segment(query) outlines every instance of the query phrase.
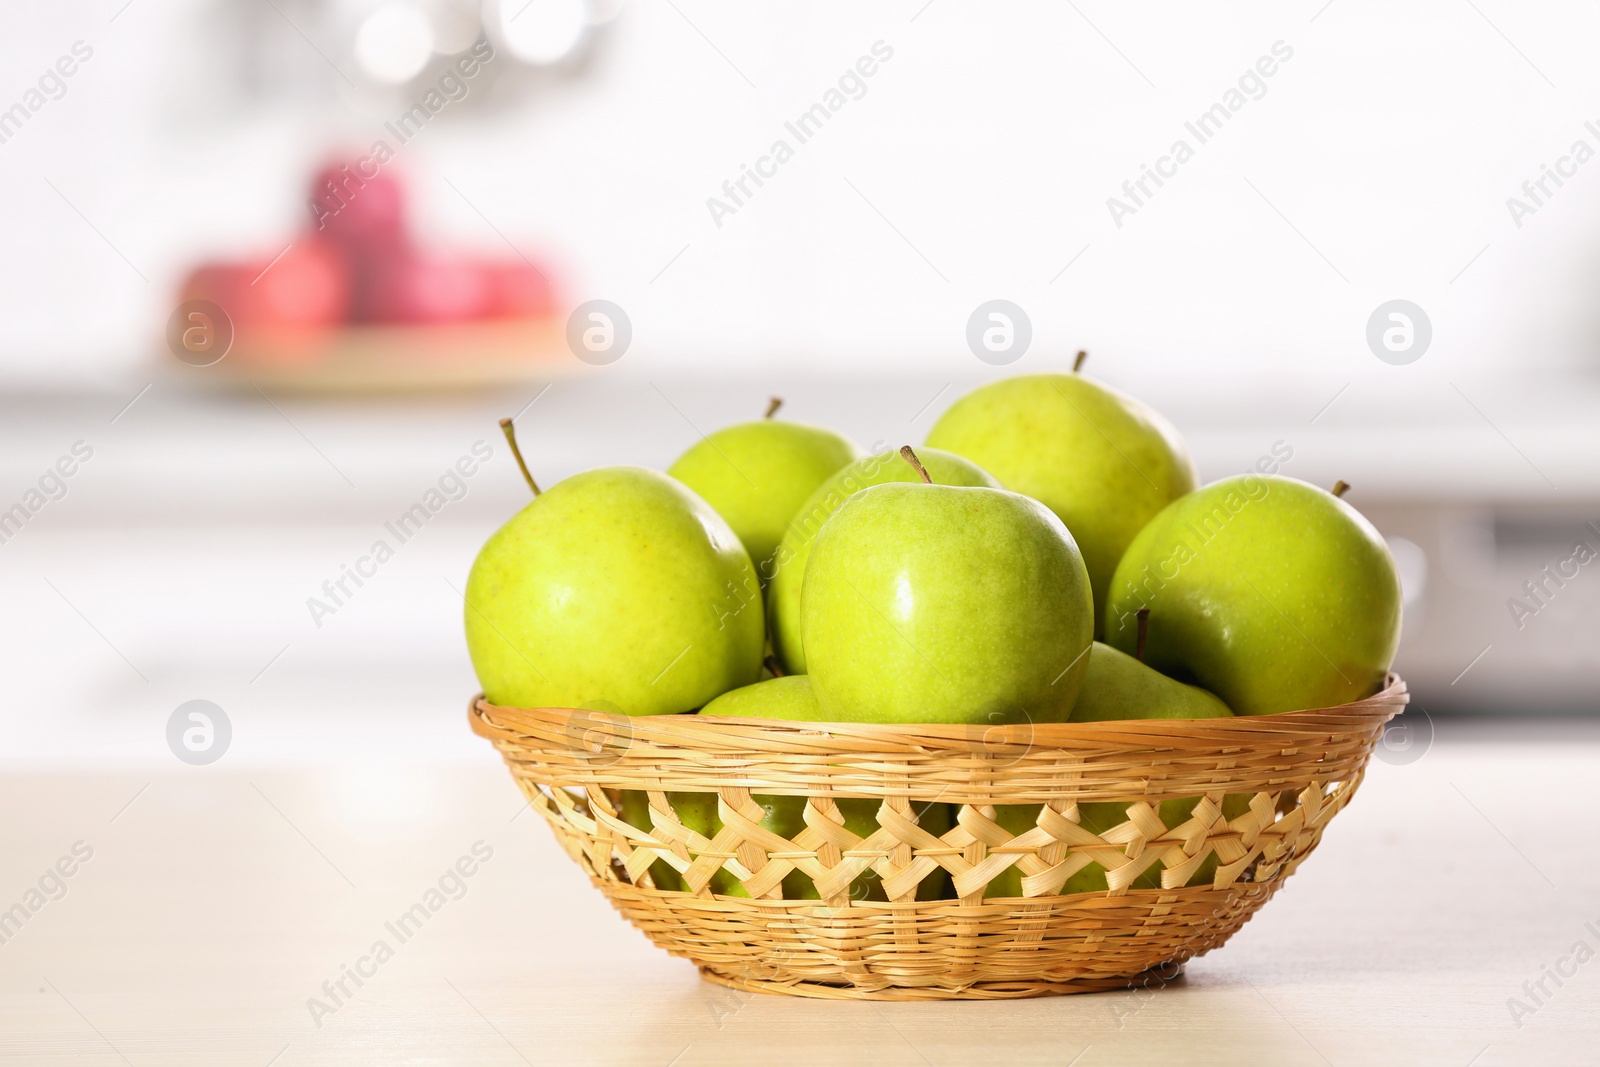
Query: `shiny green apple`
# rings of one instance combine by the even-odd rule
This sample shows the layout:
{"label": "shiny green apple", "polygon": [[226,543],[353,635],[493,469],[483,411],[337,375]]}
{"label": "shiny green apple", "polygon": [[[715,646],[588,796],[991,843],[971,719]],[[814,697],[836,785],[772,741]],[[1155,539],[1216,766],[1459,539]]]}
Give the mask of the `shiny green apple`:
{"label": "shiny green apple", "polygon": [[1221,480],[1169,505],[1140,532],[1120,562],[1112,582],[1104,620],[1107,642],[1127,652],[1136,646],[1136,610],[1150,607],[1152,624],[1143,662],[1170,676],[1205,687],[1241,716],[1333,706],[1370,696],[1382,686],[1400,638],[1401,592],[1393,561],[1381,536],[1359,512],[1331,493],[1298,480],[1280,476],[1243,475]]}
{"label": "shiny green apple", "polygon": [[726,523],[707,504],[676,481],[654,470],[613,466],[576,474],[539,495],[490,537],[477,556],[467,582],[465,616],[468,651],[488,701],[526,707],[593,707],[641,716],[694,710],[726,690],[753,682],[760,676],[764,645],[764,622],[758,583],[748,555]]}
{"label": "shiny green apple", "polygon": [[667,472],[695,491],[723,516],[746,548],[763,583],[771,577],[773,555],[791,518],[824,480],[859,457],[861,451],[843,436],[824,428],[772,418],[738,424],[713,432],[689,449],[673,463]]}
{"label": "shiny green apple", "polygon": [[[767,590],[766,602],[773,649],[780,663],[791,674],[804,673],[806,664],[801,635],[801,593],[812,542],[823,523],[855,492],[876,484],[920,481],[919,474],[894,451],[887,451],[862,458],[832,475],[820,486],[792,518],[773,559],[775,572]],[[938,449],[924,448],[917,453],[935,484],[999,488],[999,483],[969,460]]]}
{"label": "shiny green apple", "polygon": [[1171,679],[1119,650],[1101,642],[1094,642],[1090,653],[1087,671],[1070,719],[1074,722],[1157,718],[1174,719],[1195,719],[1232,717],[1232,711],[1220,700],[1206,690]]}
{"label": "shiny green apple", "polygon": [[1069,715],[1084,672],[1093,628],[1088,577],[1072,536],[1053,513],[1031,498],[996,488],[890,483],[865,488],[848,498],[822,527],[813,542],[802,595],[802,635],[809,675],[824,713],[841,720],[899,723],[996,723],[1064,721]]}
{"label": "shiny green apple", "polygon": [[970,458],[1009,489],[1040,500],[1064,521],[1081,550],[1094,592],[1097,637],[1103,637],[1100,621],[1111,576],[1122,554],[1139,530],[1168,503],[1193,489],[1196,478],[1189,452],[1173,426],[1162,416],[1140,402],[1079,374],[1041,374],[1008,378],[984,385],[965,395],[941,416],[928,435],[927,444]]}
{"label": "shiny green apple", "polygon": [[804,675],[789,675],[765,680],[724,693],[700,709],[699,715],[793,720],[798,721],[826,721],[814,695],[810,679]]}

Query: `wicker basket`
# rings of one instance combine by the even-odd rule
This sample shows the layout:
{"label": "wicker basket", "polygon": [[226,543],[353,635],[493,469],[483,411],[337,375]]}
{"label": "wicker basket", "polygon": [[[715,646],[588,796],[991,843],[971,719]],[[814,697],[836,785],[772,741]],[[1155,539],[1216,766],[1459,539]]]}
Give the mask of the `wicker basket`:
{"label": "wicker basket", "polygon": [[[1327,823],[1352,797],[1385,723],[1405,708],[1406,686],[1392,675],[1382,693],[1350,705],[1269,716],[1187,721],[1153,720],[990,727],[804,723],[676,716],[630,718],[597,711],[507,708],[476,699],[468,709],[473,730],[497,746],[521,789],[567,851],[625,916],[661,947],[698,965],[707,979],[739,988],[830,998],[991,999],[1103,990],[1167,981],[1188,959],[1225,943],[1316,846]],[[720,827],[711,838],[681,822],[667,792],[716,793]],[[759,825],[766,811],[751,794],[804,797],[803,827],[789,839]],[[848,830],[835,798],[880,798],[875,829],[863,837]],[[1096,833],[1083,825],[1078,805],[1107,802],[1125,811],[1125,821]],[[648,792],[650,829],[634,826],[621,815],[622,790]],[[1068,878],[1095,863],[1104,869],[1105,890],[1059,895]],[[949,830],[937,837],[916,821],[930,803],[948,804]],[[869,867],[881,877],[881,900],[852,899],[851,887]],[[1164,824],[1159,802],[1200,797],[1187,818]],[[1015,835],[1001,824],[1017,807],[1043,805]],[[712,893],[712,875],[731,874],[748,897]],[[782,899],[798,871],[819,899]],[[989,884],[1002,876],[1017,896],[984,896]],[[657,889],[652,870],[676,874],[677,889]]]}

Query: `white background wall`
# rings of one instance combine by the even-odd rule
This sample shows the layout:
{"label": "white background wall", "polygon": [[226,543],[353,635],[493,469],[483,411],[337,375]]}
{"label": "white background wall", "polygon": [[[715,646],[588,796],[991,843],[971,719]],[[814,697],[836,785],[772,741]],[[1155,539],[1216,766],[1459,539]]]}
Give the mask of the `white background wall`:
{"label": "white background wall", "polygon": [[[1467,371],[1593,366],[1598,330],[1591,296],[1600,279],[1600,160],[1589,164],[1519,230],[1504,201],[1581,136],[1600,149],[1585,120],[1600,120],[1600,70],[1592,60],[1600,10],[1578,2],[1513,5],[1502,0],[1204,5],[890,3],[772,8],[706,0],[641,0],[627,7],[588,73],[515,107],[447,113],[406,148],[404,161],[430,232],[460,243],[500,246],[484,215],[532,255],[546,250],[567,264],[573,297],[608,296],[631,311],[641,358],[654,367],[748,368],[783,362],[822,368],[971,366],[962,328],[977,302],[1005,296],[1030,311],[1039,352],[1115,351],[1129,372],[1213,378],[1268,367],[1381,369],[1363,344],[1364,323],[1378,302],[1405,296],[1431,313],[1436,361]],[[0,382],[88,380],[146,362],[180,274],[198,255],[276,249],[304,219],[300,191],[309,167],[334,144],[366,144],[396,101],[354,96],[307,47],[297,101],[242,105],[225,88],[236,57],[218,41],[209,4],[178,0],[106,0],[86,5],[10,5],[0,17],[0,107],[10,103],[79,38],[95,56],[0,152]],[[1267,87],[1137,215],[1114,227],[1104,203],[1280,39],[1295,50]],[[880,39],[895,57],[745,208],[717,229],[704,203]]]}
{"label": "white background wall", "polygon": [[[605,462],[665,466],[704,429],[755,415],[772,391],[787,395],[793,417],[831,423],[861,441],[919,441],[942,408],[982,376],[1062,366],[1079,345],[1093,350],[1090,371],[1157,405],[1189,437],[1207,479],[1246,468],[1281,440],[1295,449],[1289,473],[1323,484],[1346,477],[1363,507],[1443,501],[1472,517],[1521,502],[1588,508],[1598,492],[1594,290],[1600,281],[1600,161],[1590,163],[1519,230],[1504,201],[1600,120],[1600,76],[1591,59],[1600,11],[1578,5],[1513,6],[1502,2],[1235,4],[1224,13],[1181,5],[905,3],[754,10],[706,0],[635,0],[586,72],[520,101],[483,81],[405,147],[402,157],[428,237],[505,253],[497,228],[528,253],[564,263],[570,297],[615,299],[633,316],[636,343],[622,362],[556,386],[523,423],[523,442],[546,481]],[[308,218],[302,192],[311,168],[337,146],[366,148],[403,102],[354,93],[264,0],[107,0],[0,9],[0,111],[81,38],[95,55],[0,151],[0,501],[15,502],[76,439],[92,442],[97,458],[2,554],[0,662],[17,709],[1,764],[36,766],[136,759],[166,763],[166,717],[185,699],[216,699],[236,718],[239,760],[305,760],[369,748],[375,734],[407,752],[481,757],[458,711],[473,683],[460,638],[458,593],[475,547],[524,497],[506,460],[339,618],[316,628],[304,602],[467,447],[537,394],[537,384],[489,396],[364,405],[190,390],[156,340],[182,273],[202,255],[274,254]],[[1587,585],[1526,633],[1511,630],[1502,604],[1539,562],[1516,558],[1481,583],[1482,625],[1441,639],[1412,615],[1407,633],[1437,645],[1437,692],[1472,697],[1580,662],[1561,640],[1594,632]],[[1104,204],[1281,39],[1295,52],[1253,100],[1120,230]],[[719,229],[704,204],[881,39],[895,55],[811,142]],[[1033,316],[1035,348],[1013,368],[986,367],[967,352],[963,327],[975,304],[1002,296]],[[1410,367],[1379,363],[1363,340],[1370,311],[1395,296],[1421,303],[1435,323],[1433,348]],[[243,8],[278,39],[279,96],[264,102],[239,91],[240,42],[218,29]],[[320,4],[272,0],[311,29]],[[1454,690],[1450,681],[1492,640],[1496,649]]]}

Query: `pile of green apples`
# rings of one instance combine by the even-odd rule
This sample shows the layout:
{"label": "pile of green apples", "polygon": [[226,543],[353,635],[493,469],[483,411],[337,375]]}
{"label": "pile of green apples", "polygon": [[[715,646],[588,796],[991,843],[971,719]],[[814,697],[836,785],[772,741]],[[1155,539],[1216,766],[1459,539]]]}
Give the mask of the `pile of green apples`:
{"label": "pile of green apples", "polygon": [[[825,722],[981,725],[1272,714],[1357,701],[1381,689],[1399,640],[1402,598],[1394,564],[1380,535],[1340,494],[1260,469],[1198,487],[1193,460],[1174,426],[1148,406],[1076,371],[998,379],[963,396],[935,423],[924,446],[869,455],[832,430],[767,416],[706,435],[666,470],[614,466],[576,474],[542,493],[517,454],[535,498],[487,541],[473,565],[466,592],[467,646],[487,700],[500,705]],[[721,827],[714,794],[668,794],[678,819],[710,838]],[[771,830],[790,838],[803,827],[803,798],[758,796]],[[877,800],[838,800],[846,827],[863,838],[876,831]],[[1125,820],[1123,804],[1080,804],[1080,819],[1097,833]],[[1039,806],[998,807],[995,820],[1018,834],[1034,825]],[[624,793],[623,818],[649,829],[647,793]],[[1070,879],[1065,892],[1105,889],[1104,869],[1093,864]],[[942,835],[953,816],[938,803],[917,813],[923,828]],[[1184,821],[1199,798],[1164,802],[1160,814],[1169,827]],[[1021,895],[1015,867],[990,883],[987,896]],[[816,897],[809,879],[797,873],[784,883],[786,896]],[[659,888],[682,888],[676,872],[659,862],[652,874]],[[743,895],[732,874],[717,872],[714,891]],[[851,893],[883,899],[871,871]],[[1228,796],[1223,814],[1236,818],[1250,798]]]}

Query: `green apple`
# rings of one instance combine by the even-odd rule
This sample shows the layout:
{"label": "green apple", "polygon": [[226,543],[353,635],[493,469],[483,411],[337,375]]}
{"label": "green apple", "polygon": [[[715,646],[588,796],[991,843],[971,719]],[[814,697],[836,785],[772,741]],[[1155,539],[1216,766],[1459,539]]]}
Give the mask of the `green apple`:
{"label": "green apple", "polygon": [[1333,706],[1370,696],[1382,686],[1399,641],[1402,595],[1393,561],[1381,536],[1361,514],[1331,493],[1287,476],[1243,475],[1220,480],[1166,507],[1135,539],[1116,570],[1105,612],[1106,641],[1126,652],[1136,646],[1136,610],[1147,606],[1155,619],[1143,661],[1164,674],[1205,687],[1242,716]]}
{"label": "green apple", "polygon": [[[724,827],[717,810],[718,798],[715,793],[668,791],[666,797],[684,827],[711,839]],[[640,790],[623,790],[623,820],[641,829],[653,830],[653,822],[649,813],[648,793]],[[789,798],[754,798],[766,808],[766,814],[759,822],[765,828],[789,837],[798,832],[803,824],[798,824],[764,801]],[[684,891],[688,888],[682,875],[664,861],[659,860],[651,865],[650,872],[658,889]],[[713,893],[730,896],[749,897],[734,875],[725,869],[719,869],[712,874],[710,885]]]}
{"label": "green apple", "polygon": [[[911,482],[920,480],[914,469],[892,450],[868,456],[835,473],[819,487],[792,518],[773,559],[775,572],[766,592],[769,627],[775,655],[789,674],[803,673],[807,667],[801,639],[801,593],[811,545],[820,527],[849,496],[865,487],[892,482]],[[917,453],[934,482],[943,485],[999,487],[999,483],[969,460],[937,449],[926,448]]]}
{"label": "green apple", "polygon": [[1195,488],[1196,477],[1189,453],[1174,427],[1152,408],[1079,374],[1042,374],[1009,378],[984,385],[962,397],[940,417],[928,435],[927,444],[965,456],[998,479],[1005,488],[1039,499],[1065,522],[1082,552],[1094,593],[1097,637],[1103,637],[1100,621],[1111,576],[1123,552],[1141,528],[1168,503]]}
{"label": "green apple", "polygon": [[658,472],[636,467],[609,467],[576,474],[538,496],[488,539],[473,564],[466,588],[465,619],[468,650],[487,699],[498,704],[534,707],[593,707],[645,716],[695,709],[725,690],[753,682],[760,676],[765,638],[759,587],[750,558],[725,521],[684,485]]}
{"label": "green apple", "polygon": [[1088,658],[1088,668],[1070,719],[1074,722],[1157,718],[1172,719],[1194,719],[1231,717],[1233,712],[1220,700],[1206,690],[1171,679],[1118,649],[1095,641]]}
{"label": "green apple", "polygon": [[[1100,642],[1092,644],[1087,672],[1070,720],[1076,722],[1154,718],[1181,719],[1232,717],[1231,711],[1211,693],[1170,679],[1132,657]],[[1127,820],[1127,804],[1111,802],[1087,802],[1079,805],[1080,826],[1100,835]],[[1041,805],[998,806],[995,821],[1015,835],[1034,828]],[[1060,893],[1102,892],[1107,889],[1105,869],[1096,862],[1069,876]],[[1164,800],[1157,805],[1158,815],[1170,829],[1188,821],[1199,797]],[[990,883],[986,896],[1021,896],[1021,871],[1014,866]],[[1228,794],[1222,804],[1225,817],[1235,818],[1248,807],[1250,797],[1245,794]],[[1162,865],[1158,863],[1135,879],[1133,888],[1159,888]],[[1214,854],[1193,875],[1188,884],[1199,885],[1210,881],[1217,865]]]}
{"label": "green apple", "polygon": [[777,719],[801,721],[826,721],[814,694],[810,679],[805,675],[789,675],[768,679],[724,693],[699,710],[701,715]]}
{"label": "green apple", "polygon": [[[1079,824],[1093,833],[1101,834],[1126,821],[1126,805],[1117,803],[1079,803]],[[995,821],[1010,833],[1019,836],[1035,828],[1042,805],[1002,805],[995,808]],[[1063,895],[1087,892],[1104,892],[1108,889],[1104,867],[1097,863],[1092,863],[1069,876],[1058,892]],[[1013,865],[992,879],[984,891],[985,898],[1023,897],[1021,868]],[[1146,870],[1134,883],[1132,888],[1159,888],[1159,862],[1154,870]],[[1186,803],[1191,810],[1196,800],[1165,803],[1159,811],[1164,820],[1169,816],[1168,805]],[[1181,814],[1180,822],[1189,817],[1186,809]]]}
{"label": "green apple", "polygon": [[[1113,802],[1086,802],[1079,804],[1079,825],[1099,836],[1127,821],[1128,804]],[[1014,835],[1020,835],[1035,828],[1042,805],[1004,805],[995,807],[995,822]],[[1058,892],[1063,895],[1107,891],[1106,869],[1100,864],[1092,862],[1067,878]],[[985,898],[1022,897],[1022,871],[1014,864],[991,880],[984,892]],[[1156,805],[1158,816],[1170,830],[1188,821],[1200,797],[1163,800]],[[1160,889],[1164,865],[1158,860],[1136,877],[1131,886],[1136,889]],[[1249,807],[1250,794],[1226,794],[1221,805],[1223,816],[1230,820],[1241,816]],[[1188,886],[1210,884],[1219,861],[1213,852],[1186,882]]]}
{"label": "green apple", "polygon": [[[621,790],[619,814],[625,823],[639,829],[653,832],[653,822],[649,814],[649,800],[647,791],[637,790]],[[680,874],[670,865],[663,860],[656,860],[649,868],[655,888],[666,891],[684,891],[686,887]]]}
{"label": "green apple", "polygon": [[725,518],[747,550],[763,583],[771,577],[771,559],[791,518],[824,480],[859,457],[861,451],[843,436],[824,428],[773,419],[777,404],[776,398],[766,419],[734,425],[712,433],[681,455],[667,472],[695,491]]}
{"label": "green apple", "polygon": [[[844,827],[864,840],[878,832],[877,815],[882,806],[882,800],[862,798],[837,798],[835,803],[844,819]],[[942,836],[950,830],[950,809],[946,803],[914,803],[912,808],[920,828],[935,836]],[[849,893],[852,900],[888,901],[883,889],[881,875],[869,868],[851,882]],[[916,900],[935,900],[948,895],[948,874],[941,866],[924,877],[917,887]],[[785,896],[790,899],[821,899],[810,876],[796,870],[784,879]],[[795,819],[803,817],[803,801],[798,798],[764,798],[756,798],[759,804],[773,799],[787,801],[792,805]]]}
{"label": "green apple", "polygon": [[[714,840],[724,825],[718,814],[715,793],[670,792],[666,795],[682,825]],[[752,794],[752,798],[765,812],[758,825],[791,841],[804,830],[804,797]],[[865,840],[878,831],[876,816],[883,801],[864,798],[838,798],[835,802],[848,830]],[[652,829],[646,792],[629,789],[622,794],[623,821],[642,829]],[[941,802],[913,806],[919,826],[938,837],[949,831],[949,806]],[[849,892],[853,900],[887,901],[880,874],[869,868],[852,881]],[[783,898],[793,900],[815,900],[821,898],[810,876],[797,869],[783,877]],[[731,872],[721,868],[711,875],[712,893],[748,899],[749,894]],[[683,891],[688,889],[680,873],[659,859],[650,869],[657,888]],[[918,886],[917,900],[933,900],[944,895],[948,878],[941,869],[929,873]]]}
{"label": "green apple", "polygon": [[[1173,680],[1121,651],[1097,641],[1089,654],[1089,666],[1070,720],[1076,722],[1140,719],[1193,719],[1233,717],[1229,708],[1208,691]],[[1125,803],[1081,803],[1080,824],[1099,835],[1127,820]],[[1106,891],[1105,868],[1092,863],[1069,878],[1062,893]],[[1157,804],[1158,815],[1170,829],[1188,820],[1199,797],[1165,800]],[[1227,794],[1222,804],[1224,815],[1230,819],[1242,814],[1249,804],[1249,794]],[[1158,863],[1135,879],[1134,888],[1159,888],[1162,866]],[[1217,864],[1214,854],[1190,878],[1188,885],[1209,884]],[[1039,810],[1037,805],[1024,811],[1025,828],[1031,828]]]}
{"label": "green apple", "polygon": [[[780,719],[798,721],[827,721],[815,697],[809,675],[790,675],[760,682],[722,695],[700,710],[699,715]],[[804,828],[804,798],[755,794],[751,798],[769,812],[762,826],[791,839]],[[877,832],[876,815],[882,803],[876,799],[838,798],[835,802],[844,820],[845,827],[864,839]],[[938,837],[950,829],[948,806],[942,803],[917,805],[919,826]],[[853,880],[850,891],[852,899],[886,900],[879,873],[869,869]],[[798,870],[784,877],[784,896],[789,899],[819,899],[819,895],[809,876]],[[942,869],[929,874],[918,886],[918,900],[938,899],[943,893],[946,877]],[[745,891],[723,871],[713,877],[714,886],[722,878],[720,892],[743,896]],[[720,830],[721,822],[713,818],[714,827]]]}
{"label": "green apple", "polygon": [[1084,673],[1093,627],[1088,577],[1073,538],[1058,518],[1035,499],[1001,489],[891,482],[866,488],[849,497],[820,529],[812,545],[802,597],[802,638],[815,693],[824,713],[839,720],[896,723],[995,723],[1064,721],[1069,715]]}

